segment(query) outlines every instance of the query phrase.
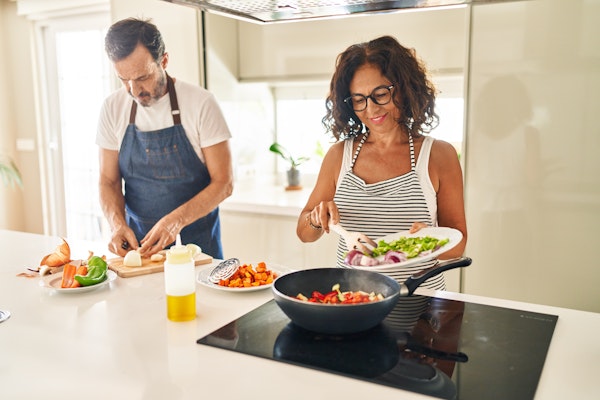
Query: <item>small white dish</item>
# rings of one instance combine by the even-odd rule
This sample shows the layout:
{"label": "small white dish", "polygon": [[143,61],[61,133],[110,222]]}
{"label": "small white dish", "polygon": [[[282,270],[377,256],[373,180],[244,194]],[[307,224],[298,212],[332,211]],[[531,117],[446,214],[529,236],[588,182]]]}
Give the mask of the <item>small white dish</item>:
{"label": "small white dish", "polygon": [[98,289],[107,285],[113,281],[117,278],[117,274],[111,270],[107,270],[107,279],[100,283],[95,285],[87,286],[83,286],[75,288],[61,288],[62,272],[45,276],[40,281],[40,286],[50,289],[57,291],[55,292],[70,294],[86,292],[92,291]]}
{"label": "small white dish", "polygon": [[[239,288],[235,288],[223,286],[213,283],[209,279],[209,277],[213,268],[207,268],[200,271],[197,275],[197,282],[202,285],[213,289],[236,293],[257,291],[264,290],[269,288],[273,285],[272,283],[264,285],[247,287]],[[282,266],[278,266],[274,268],[267,264],[267,269],[273,271],[276,275],[278,277],[286,273],[291,272],[291,270]],[[251,264],[254,266],[256,264]]]}

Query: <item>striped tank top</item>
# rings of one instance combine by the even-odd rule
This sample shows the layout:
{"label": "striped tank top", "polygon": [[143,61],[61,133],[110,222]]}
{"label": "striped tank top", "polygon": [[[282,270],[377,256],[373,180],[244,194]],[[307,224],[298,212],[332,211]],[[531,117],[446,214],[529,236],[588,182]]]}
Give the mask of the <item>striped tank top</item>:
{"label": "striped tank top", "polygon": [[[354,155],[352,154],[353,138],[345,142],[342,166],[334,200],[339,209],[341,225],[349,231],[361,232],[377,241],[377,238],[409,229],[414,222],[423,222],[431,226],[437,226],[437,207],[434,189],[429,177],[428,164],[433,138],[425,136],[417,163],[415,160],[413,138],[409,136],[411,169],[407,174],[372,184],[367,184],[353,173],[353,166],[366,138],[365,134]],[[435,264],[436,259],[391,271],[387,274],[402,283],[413,274]],[[440,274],[423,283],[421,287],[441,290],[445,289],[444,276]],[[347,250],[344,239],[340,238],[337,249],[337,266],[344,268],[344,260]]]}

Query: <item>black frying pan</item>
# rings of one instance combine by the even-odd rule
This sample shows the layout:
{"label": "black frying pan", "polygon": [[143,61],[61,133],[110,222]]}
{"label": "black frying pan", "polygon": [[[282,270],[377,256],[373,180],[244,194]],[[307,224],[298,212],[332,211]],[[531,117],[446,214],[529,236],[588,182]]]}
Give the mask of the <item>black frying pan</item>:
{"label": "black frying pan", "polygon": [[[382,321],[396,305],[401,296],[410,296],[416,288],[428,279],[447,270],[470,265],[472,260],[466,257],[438,263],[432,267],[413,275],[402,284],[398,284],[394,279],[381,273],[371,271],[339,268],[325,268],[302,270],[283,275],[276,279],[272,288],[275,301],[282,310],[294,323],[303,328],[311,331],[329,334],[348,334],[364,331],[374,327]],[[335,284],[339,284],[342,291],[360,291],[380,293],[384,296],[383,300],[368,303],[354,304],[325,304],[306,302],[295,298],[300,292],[309,298],[314,290],[327,294]]]}

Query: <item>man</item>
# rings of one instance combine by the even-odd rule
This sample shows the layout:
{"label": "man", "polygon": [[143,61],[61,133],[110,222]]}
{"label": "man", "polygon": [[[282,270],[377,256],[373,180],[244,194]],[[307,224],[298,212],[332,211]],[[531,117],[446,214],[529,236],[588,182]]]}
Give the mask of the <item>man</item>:
{"label": "man", "polygon": [[108,250],[123,257],[130,249],[138,249],[143,256],[149,256],[172,244],[180,232],[183,244],[194,243],[201,247],[203,252],[217,258],[223,258],[221,241],[218,205],[232,193],[233,177],[229,144],[230,133],[221,111],[213,95],[204,89],[172,78],[166,73],[169,57],[158,28],[148,20],[129,18],[113,24],[105,37],[105,49],[123,86],[105,100],[101,112],[96,142],[100,148],[100,203],[113,233]]}

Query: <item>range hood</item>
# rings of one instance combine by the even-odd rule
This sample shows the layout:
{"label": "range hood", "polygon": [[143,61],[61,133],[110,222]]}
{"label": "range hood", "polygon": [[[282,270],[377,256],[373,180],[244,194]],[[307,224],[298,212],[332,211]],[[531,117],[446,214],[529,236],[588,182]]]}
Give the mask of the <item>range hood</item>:
{"label": "range hood", "polygon": [[164,0],[173,3],[196,7],[202,10],[246,21],[260,24],[340,17],[361,14],[369,14],[439,7],[457,6],[478,3],[487,3],[516,0],[399,0],[395,1],[385,0],[341,0],[335,1],[301,0]]}

